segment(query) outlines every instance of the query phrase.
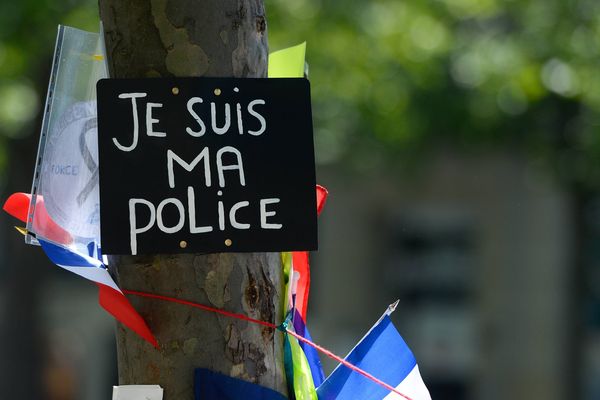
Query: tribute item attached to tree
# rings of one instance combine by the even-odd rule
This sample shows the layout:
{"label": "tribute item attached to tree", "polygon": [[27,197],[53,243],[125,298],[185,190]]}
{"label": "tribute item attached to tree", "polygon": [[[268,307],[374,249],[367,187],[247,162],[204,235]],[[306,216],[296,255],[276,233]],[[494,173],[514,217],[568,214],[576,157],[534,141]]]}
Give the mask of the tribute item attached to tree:
{"label": "tribute item attached to tree", "polygon": [[[345,360],[313,342],[305,324],[310,284],[309,250],[317,248],[316,217],[326,203],[327,189],[315,184],[314,157],[309,83],[305,78],[305,43],[269,55],[269,79],[198,78],[108,79],[100,35],[59,26],[31,193],[13,193],[2,208],[27,226],[17,228],[29,244],[39,244],[52,263],[97,284],[99,304],[131,331],[118,328],[119,386],[113,387],[113,399],[142,397],[161,399],[165,395],[209,400],[223,397],[257,399],[311,398],[344,399],[364,398],[383,399],[393,394],[405,399],[432,400],[418,370],[416,359],[389,319],[398,302],[392,304]],[[107,266],[108,254],[171,253],[184,251],[195,252],[194,257],[114,257],[110,260],[123,288],[117,285]],[[338,367],[325,379],[317,350],[340,363]],[[229,251],[251,252],[276,251],[280,255],[269,253],[205,256],[199,254]],[[183,343],[183,351],[163,351],[174,342]],[[266,58],[252,63],[265,68]],[[254,28],[255,14],[250,14],[250,30]],[[216,371],[231,371],[232,377]],[[132,305],[127,296],[137,297]],[[149,352],[148,343],[158,350]]]}
{"label": "tribute item attached to tree", "polygon": [[105,79],[98,82],[98,130],[102,251],[107,254],[134,254],[194,252],[226,252],[316,250],[317,239],[314,156],[309,82],[305,79],[164,78],[158,79]]}

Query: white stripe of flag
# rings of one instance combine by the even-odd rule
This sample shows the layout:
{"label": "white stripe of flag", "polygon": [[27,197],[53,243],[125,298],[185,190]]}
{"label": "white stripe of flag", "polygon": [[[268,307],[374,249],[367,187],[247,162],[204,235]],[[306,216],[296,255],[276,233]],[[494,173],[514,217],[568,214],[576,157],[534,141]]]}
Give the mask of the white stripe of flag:
{"label": "white stripe of flag", "polygon": [[414,356],[394,326],[389,316],[394,309],[395,305],[389,308],[379,320],[350,352],[345,360],[398,390],[404,397],[390,391],[343,365],[339,365],[323,383],[318,387],[317,392],[319,400],[351,400],[355,399],[368,400],[405,400],[409,398],[413,400],[431,400],[430,395],[422,379]]}
{"label": "white stripe of flag", "polygon": [[121,291],[110,275],[106,267],[101,261],[54,243],[38,237],[38,240],[49,259],[55,264],[71,272],[91,281],[108,286],[121,293]]}

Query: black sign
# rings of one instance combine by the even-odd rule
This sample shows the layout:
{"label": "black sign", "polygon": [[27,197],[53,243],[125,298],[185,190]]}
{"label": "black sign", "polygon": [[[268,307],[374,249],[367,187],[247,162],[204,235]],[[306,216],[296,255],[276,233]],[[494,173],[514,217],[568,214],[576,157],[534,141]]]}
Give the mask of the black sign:
{"label": "black sign", "polygon": [[98,130],[102,251],[107,254],[139,254],[193,252],[235,252],[313,250],[317,247],[315,176],[309,82],[304,79],[165,78],[155,79],[105,79],[98,82]]}

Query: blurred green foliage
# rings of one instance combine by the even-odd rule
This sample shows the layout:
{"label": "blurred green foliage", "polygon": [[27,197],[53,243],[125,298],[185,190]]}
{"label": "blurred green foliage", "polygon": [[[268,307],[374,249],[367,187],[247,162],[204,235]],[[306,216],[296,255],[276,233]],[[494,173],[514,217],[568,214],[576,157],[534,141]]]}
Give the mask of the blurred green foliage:
{"label": "blurred green foliage", "polygon": [[[307,40],[313,95],[317,157],[320,164],[338,163],[361,170],[376,169],[391,162],[403,165],[423,160],[426,152],[448,147],[468,152],[503,148],[525,153],[539,164],[551,168],[567,181],[588,186],[600,180],[600,168],[596,168],[600,147],[600,37],[600,1],[591,0],[266,0],[269,25],[269,39],[272,51]],[[62,23],[88,30],[97,30],[97,3],[89,0],[22,0],[2,3],[0,16],[0,140],[30,132],[44,93],[57,24]]]}
{"label": "blurred green foliage", "polygon": [[0,6],[0,168],[6,164],[7,140],[32,133],[32,129],[37,121],[36,117],[43,104],[48,80],[52,54],[56,37],[57,27],[59,23],[75,26],[87,30],[98,31],[97,3],[90,0],[68,0],[64,1],[40,0],[26,0],[12,1],[4,0]]}
{"label": "blurred green foliage", "polygon": [[600,3],[596,0],[325,0],[267,0],[270,46],[275,49],[306,40],[308,44],[307,56],[312,84],[318,160],[323,163],[340,162],[360,168],[376,168],[393,160],[401,164],[424,160],[424,152],[450,147],[458,151],[482,151],[502,149],[524,153],[538,164],[550,168],[571,184],[593,185],[600,177],[597,160],[600,155],[600,44]]}
{"label": "blurred green foliage", "polygon": [[4,1],[0,9],[0,130],[4,136],[17,136],[23,132],[23,124],[30,122],[38,110],[40,97],[39,88],[34,84],[41,79],[47,81],[48,77],[41,75],[49,68],[56,35],[57,25],[61,23],[89,30],[98,31],[97,7],[95,2],[77,0],[61,1],[39,0],[21,0],[12,2]]}

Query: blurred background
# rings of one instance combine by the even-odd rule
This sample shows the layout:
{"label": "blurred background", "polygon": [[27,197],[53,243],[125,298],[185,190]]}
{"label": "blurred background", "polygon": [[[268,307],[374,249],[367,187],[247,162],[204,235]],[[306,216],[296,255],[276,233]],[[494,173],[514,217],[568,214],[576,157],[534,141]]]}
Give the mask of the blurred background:
{"label": "blurred background", "polygon": [[[417,357],[423,377],[435,399],[600,399],[600,236],[600,1],[586,0],[266,0],[271,51],[306,41],[312,89],[318,181],[329,189],[331,195],[320,220],[320,250],[312,258],[312,288],[308,322],[315,340],[339,354],[346,354],[394,300],[401,299],[393,320]],[[12,227],[16,222],[4,214],[0,215],[0,394],[9,399],[90,400],[108,399],[117,377],[112,321],[97,304],[96,287],[48,263],[37,248],[26,246]],[[97,3],[89,0],[0,0],[0,181],[3,199],[14,191],[29,191],[57,23],[93,31],[98,30]],[[327,373],[335,365],[323,359]]]}

